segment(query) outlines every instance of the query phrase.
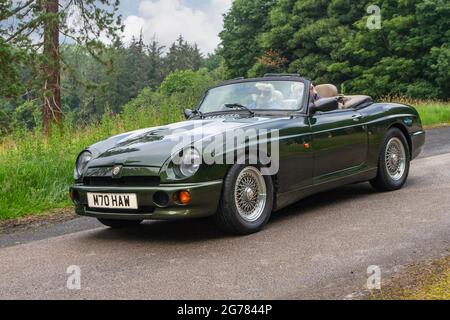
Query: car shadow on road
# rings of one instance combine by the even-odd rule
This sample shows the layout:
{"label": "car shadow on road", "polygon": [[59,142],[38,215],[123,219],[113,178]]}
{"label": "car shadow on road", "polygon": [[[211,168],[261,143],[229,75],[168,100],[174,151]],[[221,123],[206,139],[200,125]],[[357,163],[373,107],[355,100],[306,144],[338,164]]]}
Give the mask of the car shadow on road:
{"label": "car shadow on road", "polygon": [[[95,232],[91,232],[87,236],[89,240],[110,241],[137,241],[162,242],[169,243],[202,242],[208,240],[232,239],[236,237],[227,234],[219,229],[212,218],[201,219],[178,221],[152,221],[146,222],[136,228],[128,229],[116,230],[104,228]],[[306,213],[319,210],[324,207],[351,200],[357,198],[373,194],[376,192],[367,184],[351,185],[311,196],[300,201],[295,204],[273,214],[266,231],[270,232],[270,228],[290,220],[295,219]]]}
{"label": "car shadow on road", "polygon": [[212,218],[197,219],[174,221],[148,221],[135,228],[129,229],[104,229],[90,236],[97,239],[108,240],[145,241],[158,242],[187,242],[192,243],[197,241],[201,242],[214,239],[226,238],[227,234],[220,230],[215,224]]}

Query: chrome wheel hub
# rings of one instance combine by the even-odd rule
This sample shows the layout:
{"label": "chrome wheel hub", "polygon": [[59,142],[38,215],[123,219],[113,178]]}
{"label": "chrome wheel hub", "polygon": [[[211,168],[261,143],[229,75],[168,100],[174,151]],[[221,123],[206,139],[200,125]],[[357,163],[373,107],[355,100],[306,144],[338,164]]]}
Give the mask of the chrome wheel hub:
{"label": "chrome wheel hub", "polygon": [[387,172],[392,179],[396,181],[400,180],[403,176],[405,172],[406,168],[406,151],[404,146],[401,140],[397,138],[392,138],[388,143],[386,148],[385,161]]}
{"label": "chrome wheel hub", "polygon": [[245,189],[244,197],[245,201],[252,201],[253,198],[254,200],[255,191],[251,188],[249,187]]}
{"label": "chrome wheel hub", "polygon": [[259,170],[254,167],[247,167],[242,170],[237,179],[235,189],[235,201],[237,209],[241,217],[245,220],[251,222],[255,221],[260,218],[264,210],[266,203],[266,186],[264,178]]}

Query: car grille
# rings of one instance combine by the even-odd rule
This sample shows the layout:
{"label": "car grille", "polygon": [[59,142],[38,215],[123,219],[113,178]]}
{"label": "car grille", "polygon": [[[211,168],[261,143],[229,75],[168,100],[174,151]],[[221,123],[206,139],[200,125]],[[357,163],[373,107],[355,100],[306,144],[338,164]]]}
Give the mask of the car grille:
{"label": "car grille", "polygon": [[114,179],[111,177],[86,177],[83,179],[83,183],[85,186],[104,187],[152,187],[159,186],[160,182],[160,178],[151,176],[137,176],[135,177],[123,177],[118,179]]}

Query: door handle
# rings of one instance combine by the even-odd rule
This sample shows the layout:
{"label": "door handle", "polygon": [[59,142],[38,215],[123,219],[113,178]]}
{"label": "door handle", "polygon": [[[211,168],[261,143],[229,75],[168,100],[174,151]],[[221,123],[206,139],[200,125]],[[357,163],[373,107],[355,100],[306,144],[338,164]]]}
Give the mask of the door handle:
{"label": "door handle", "polygon": [[361,115],[353,115],[352,117],[353,121],[357,122],[362,121],[360,120],[364,117]]}

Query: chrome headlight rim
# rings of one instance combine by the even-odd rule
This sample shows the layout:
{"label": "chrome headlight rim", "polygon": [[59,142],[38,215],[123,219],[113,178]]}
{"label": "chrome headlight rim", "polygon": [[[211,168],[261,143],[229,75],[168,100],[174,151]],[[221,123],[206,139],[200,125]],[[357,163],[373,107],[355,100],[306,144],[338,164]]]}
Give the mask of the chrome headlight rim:
{"label": "chrome headlight rim", "polygon": [[87,150],[82,151],[77,158],[74,171],[74,176],[77,181],[82,176],[86,169],[88,164],[92,159],[92,153]]}
{"label": "chrome headlight rim", "polygon": [[199,152],[194,148],[190,148],[190,149],[183,153],[182,161],[180,165],[179,166],[180,173],[185,177],[191,177],[193,176],[199,171],[201,163],[201,156]]}
{"label": "chrome headlight rim", "polygon": [[172,156],[171,161],[171,168],[175,174],[175,180],[181,180],[190,178],[196,175],[200,169],[202,164],[202,158],[200,153],[195,147],[192,147],[181,150],[176,156]]}

